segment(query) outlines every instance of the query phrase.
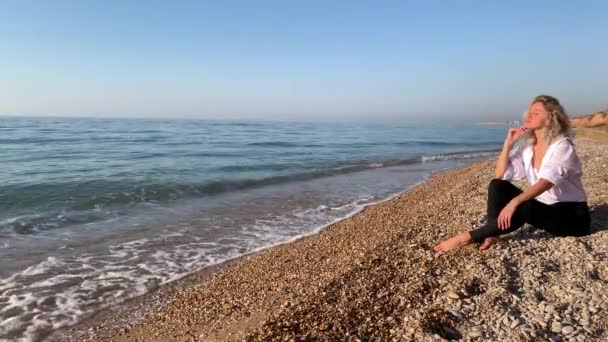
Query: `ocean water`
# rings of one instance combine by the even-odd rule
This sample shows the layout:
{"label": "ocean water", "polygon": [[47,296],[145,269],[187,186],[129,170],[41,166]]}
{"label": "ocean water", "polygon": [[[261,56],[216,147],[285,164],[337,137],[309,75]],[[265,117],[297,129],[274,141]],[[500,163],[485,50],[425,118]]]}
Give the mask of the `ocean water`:
{"label": "ocean water", "polygon": [[408,126],[332,123],[240,122],[191,120],[30,119],[0,118],[0,340],[40,340],[54,329],[75,323],[101,308],[113,305],[213,264],[314,233],[326,225],[356,213],[365,206],[391,197],[426,179],[436,170],[458,166],[497,153],[505,135],[506,127],[476,125]]}

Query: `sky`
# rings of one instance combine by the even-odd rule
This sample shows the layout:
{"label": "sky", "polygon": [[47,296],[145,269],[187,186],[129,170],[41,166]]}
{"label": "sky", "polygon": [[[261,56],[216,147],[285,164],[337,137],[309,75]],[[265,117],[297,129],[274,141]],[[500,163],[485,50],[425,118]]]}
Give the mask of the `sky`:
{"label": "sky", "polygon": [[608,78],[607,1],[330,1],[263,1],[178,1],[0,0],[0,115],[235,119],[322,120],[407,120],[437,118],[460,120],[519,119],[532,97],[542,93],[557,96],[571,114],[581,114],[608,108],[606,85]]}

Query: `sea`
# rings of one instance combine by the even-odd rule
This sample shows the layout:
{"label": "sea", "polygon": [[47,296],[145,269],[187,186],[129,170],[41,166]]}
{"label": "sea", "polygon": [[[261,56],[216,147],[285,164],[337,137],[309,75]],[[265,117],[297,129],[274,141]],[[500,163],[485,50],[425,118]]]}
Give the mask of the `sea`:
{"label": "sea", "polygon": [[436,171],[462,166],[497,154],[506,133],[505,126],[465,124],[395,124],[247,121],[52,118],[0,118],[0,340],[39,341],[55,329],[76,323],[103,308],[112,306],[214,264],[313,234],[330,224],[351,216],[366,206],[389,199],[425,180]]}

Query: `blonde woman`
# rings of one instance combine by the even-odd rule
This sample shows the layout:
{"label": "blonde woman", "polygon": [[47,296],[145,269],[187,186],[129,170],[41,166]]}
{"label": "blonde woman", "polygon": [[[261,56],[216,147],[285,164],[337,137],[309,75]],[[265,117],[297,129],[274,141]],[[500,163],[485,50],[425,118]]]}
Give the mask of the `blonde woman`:
{"label": "blonde woman", "polygon": [[[505,139],[502,151],[497,161],[494,179],[489,183],[487,209],[487,224],[468,232],[462,233],[440,243],[433,249],[437,252],[444,252],[473,242],[482,243],[481,249],[488,249],[495,241],[495,236],[510,233],[527,223],[558,236],[581,236],[590,233],[590,218],[586,195],[581,181],[582,167],[573,144],[569,137],[570,126],[568,117],[557,99],[547,95],[541,95],[534,98],[525,116],[525,121],[523,127],[510,129]],[[509,181],[525,178],[530,186],[524,192]],[[513,147],[515,141],[521,137],[520,143]]]}

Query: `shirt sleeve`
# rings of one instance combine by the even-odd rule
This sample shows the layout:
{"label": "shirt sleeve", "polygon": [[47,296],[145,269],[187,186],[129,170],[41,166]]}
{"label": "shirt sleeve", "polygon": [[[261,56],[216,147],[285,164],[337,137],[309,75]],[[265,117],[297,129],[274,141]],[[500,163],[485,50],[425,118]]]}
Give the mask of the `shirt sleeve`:
{"label": "shirt sleeve", "polygon": [[509,156],[507,167],[503,176],[503,180],[517,180],[526,178],[524,162],[523,161],[523,148],[520,147],[512,151]]}
{"label": "shirt sleeve", "polygon": [[567,139],[560,142],[559,142],[549,160],[547,160],[540,171],[538,176],[550,182],[555,185],[559,185],[566,179],[572,176],[579,175],[582,173],[582,166],[571,141]]}

